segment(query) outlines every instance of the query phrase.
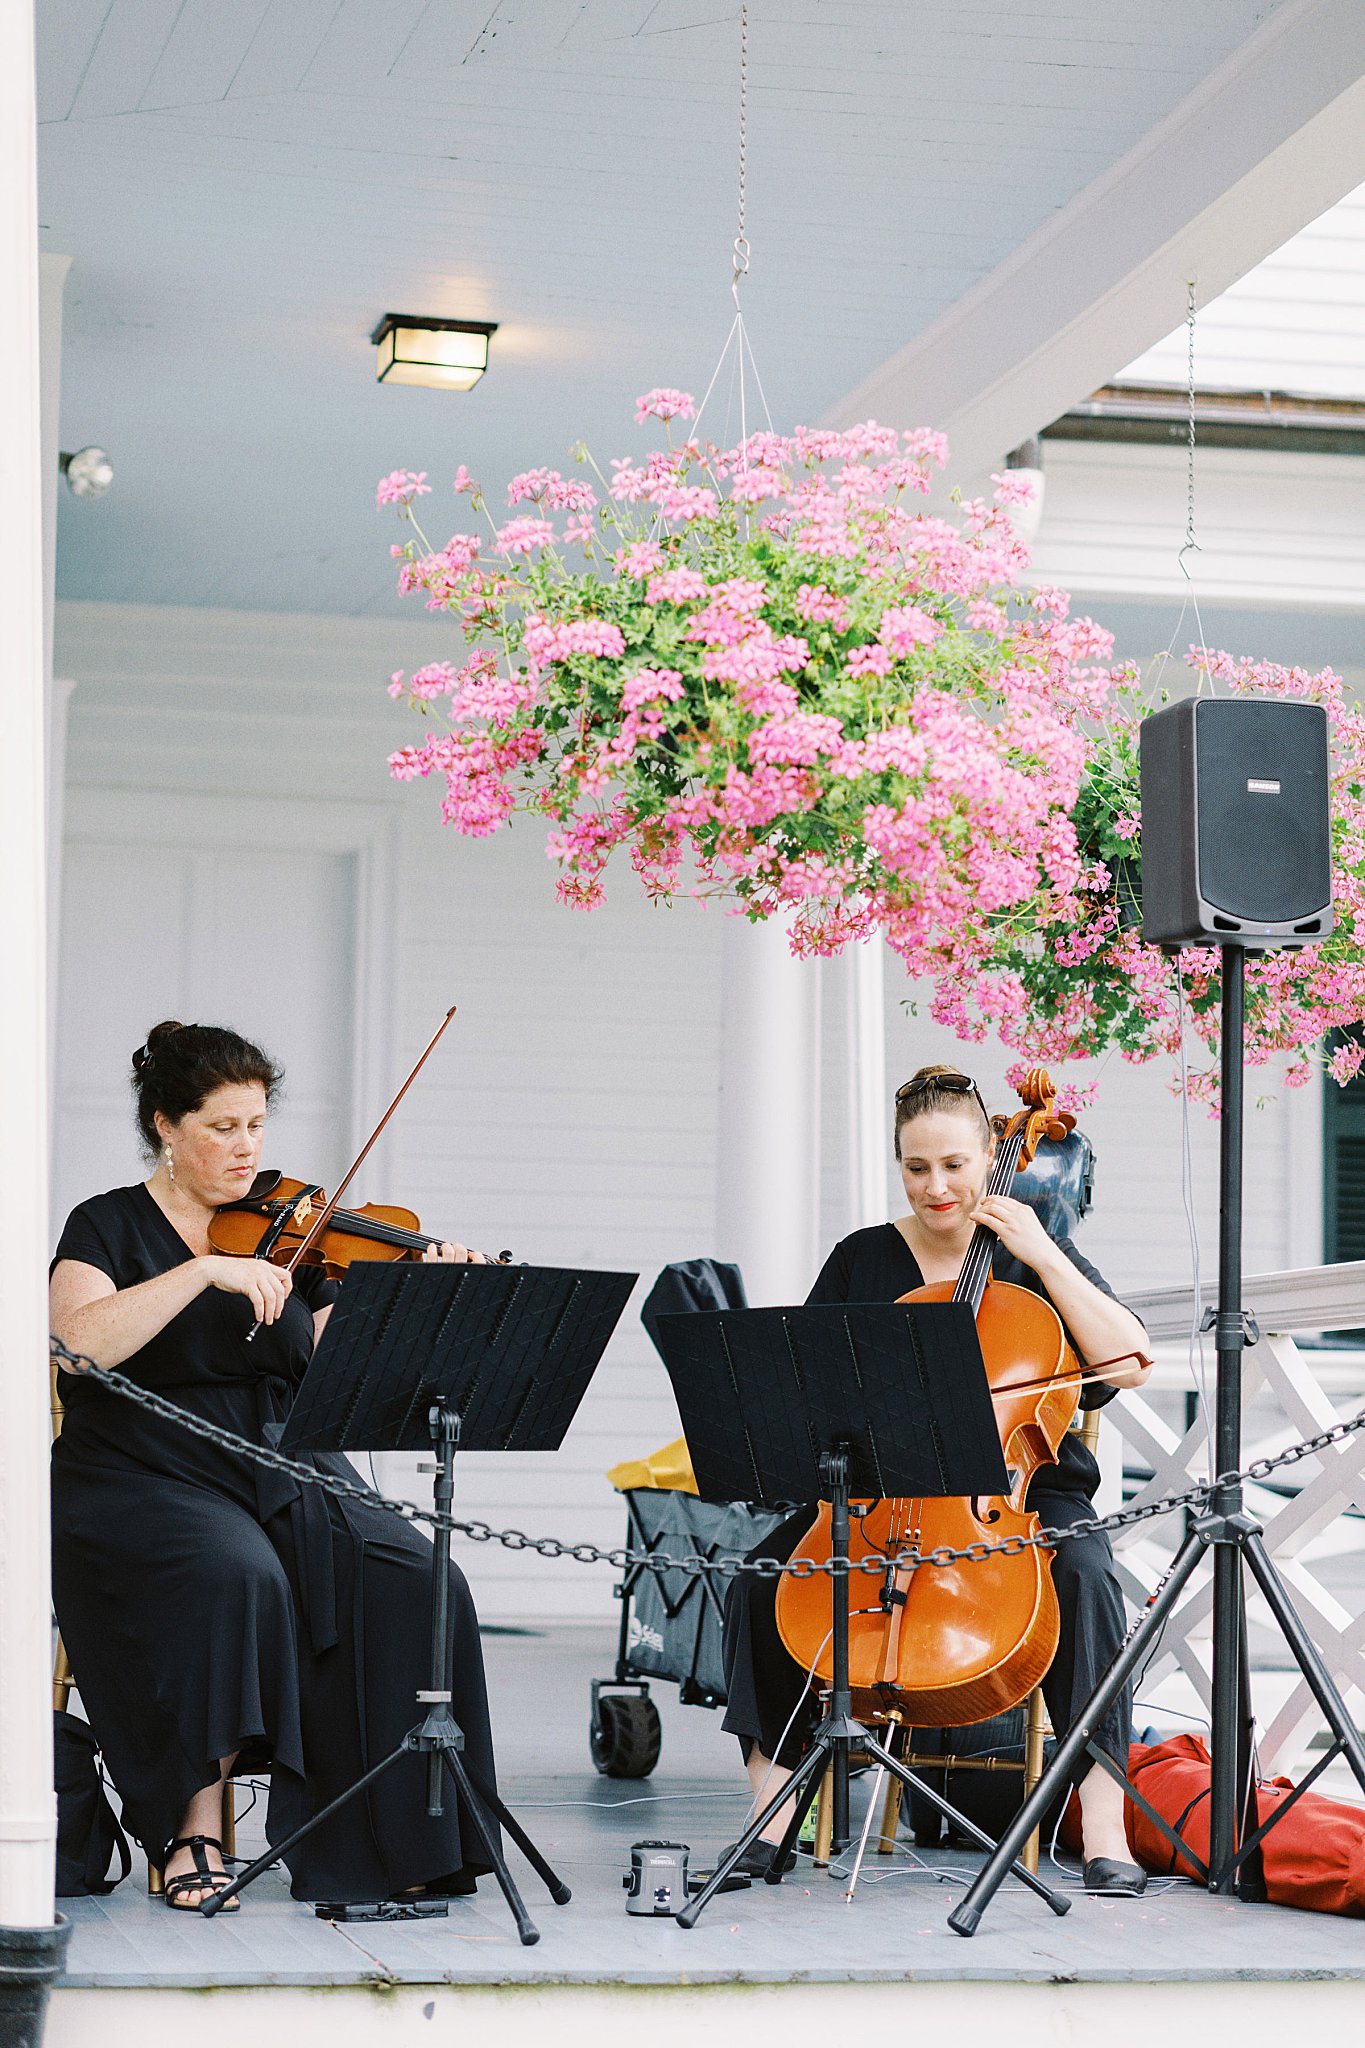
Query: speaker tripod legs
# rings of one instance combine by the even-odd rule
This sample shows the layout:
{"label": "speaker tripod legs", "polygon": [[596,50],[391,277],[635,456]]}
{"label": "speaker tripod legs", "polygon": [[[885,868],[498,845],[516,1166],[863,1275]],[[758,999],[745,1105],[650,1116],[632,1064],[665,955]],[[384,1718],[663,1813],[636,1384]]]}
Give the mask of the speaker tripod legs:
{"label": "speaker tripod legs", "polygon": [[1147,1654],[1150,1637],[1159,1632],[1204,1551],[1204,1536],[1196,1529],[1186,1539],[1165,1580],[1070,1729],[1057,1744],[1049,1764],[956,1909],[949,1916],[948,1924],[962,1936],[971,1936],[1014,1859],[1040,1822],[1059,1789],[1070,1781],[1074,1768],[1086,1752],[1092,1732]]}
{"label": "speaker tripod legs", "polygon": [[1335,1737],[1361,1789],[1365,1794],[1365,1745],[1328,1670],[1284,1588],[1258,1528],[1254,1528],[1242,1539],[1242,1554],[1278,1626]]}

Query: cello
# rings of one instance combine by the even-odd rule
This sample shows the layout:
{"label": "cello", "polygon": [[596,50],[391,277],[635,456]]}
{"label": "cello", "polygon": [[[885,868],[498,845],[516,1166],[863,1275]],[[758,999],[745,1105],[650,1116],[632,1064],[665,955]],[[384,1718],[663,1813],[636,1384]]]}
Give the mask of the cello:
{"label": "cello", "polygon": [[[902,1498],[855,1505],[850,1560],[883,1560],[885,1569],[877,1594],[859,1601],[858,1588],[876,1586],[876,1574],[855,1572],[848,1657],[856,1710],[890,1713],[919,1727],[973,1724],[1009,1710],[1035,1689],[1055,1655],[1061,1625],[1048,1551],[1036,1546],[941,1567],[896,1566],[897,1555],[1036,1535],[1041,1523],[1024,1503],[1034,1473],[1052,1462],[1077,1409],[1082,1372],[1054,1306],[1028,1289],[991,1278],[995,1232],[977,1225],[957,1281],[929,1284],[899,1298],[907,1302],[966,1302],[973,1309],[1010,1483],[1008,1495],[982,1498]],[[1025,1107],[1008,1120],[996,1118],[997,1149],[985,1194],[1005,1194],[1044,1137],[1061,1140],[1075,1121],[1057,1110],[1055,1091],[1046,1072],[1033,1068],[1019,1091]],[[828,1647],[832,1604],[829,1578],[783,1575],[778,1582],[775,1619],[784,1645],[797,1664],[828,1685],[833,1674]],[[822,1503],[815,1522],[791,1557],[824,1564],[831,1557],[830,1506]]]}

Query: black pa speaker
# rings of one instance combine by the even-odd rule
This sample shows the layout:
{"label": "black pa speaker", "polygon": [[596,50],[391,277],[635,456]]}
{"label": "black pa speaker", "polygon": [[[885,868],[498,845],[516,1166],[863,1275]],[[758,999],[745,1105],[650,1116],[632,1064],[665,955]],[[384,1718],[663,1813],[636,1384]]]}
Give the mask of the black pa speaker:
{"label": "black pa speaker", "polygon": [[1325,938],[1332,930],[1328,718],[1322,706],[1276,700],[1193,698],[1180,701],[1146,718],[1140,726],[1142,934],[1145,941],[1158,944],[1304,945]]}

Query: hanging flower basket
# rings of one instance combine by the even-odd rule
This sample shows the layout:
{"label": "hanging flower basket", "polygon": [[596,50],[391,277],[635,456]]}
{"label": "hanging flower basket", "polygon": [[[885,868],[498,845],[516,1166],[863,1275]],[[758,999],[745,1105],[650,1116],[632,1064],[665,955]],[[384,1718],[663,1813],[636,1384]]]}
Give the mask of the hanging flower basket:
{"label": "hanging flower basket", "polygon": [[[994,498],[963,503],[950,521],[919,505],[947,451],[941,435],[864,425],[845,432],[758,433],[725,450],[675,432],[694,412],[688,394],[660,388],[637,401],[636,422],[662,421],[668,445],[600,472],[582,448],[578,478],[539,468],[511,481],[508,518],[498,525],[463,468],[454,485],[486,527],[432,546],[417,519],[426,473],[394,472],[378,488],[413,531],[395,550],[400,586],[459,623],[462,657],[393,677],[389,693],[421,711],[432,730],[390,757],[397,778],[438,777],[444,822],[473,837],[498,831],[518,808],[544,816],[561,900],[587,908],[601,901],[610,857],[620,848],[652,899],[719,896],[754,920],[783,917],[797,954],[834,954],[850,941],[882,935],[912,976],[932,983],[932,1015],[965,1040],[995,1032],[1026,1061],[1089,1058],[1111,1048],[1140,1061],[1178,1046],[1177,971],[1197,1030],[1217,1043],[1217,954],[1190,948],[1176,964],[1140,940],[1137,725],[1148,704],[1135,671],[1112,666],[1113,639],[1052,586],[1024,587],[1027,558],[1010,516],[1032,487],[1007,471],[994,479]],[[1192,664],[1231,689],[1324,702],[1333,720],[1337,933],[1323,946],[1253,961],[1248,978],[1248,1057],[1292,1052],[1296,1079],[1326,1033],[1365,1017],[1365,972],[1355,931],[1365,877],[1365,724],[1336,679],[1192,649]],[[1345,1046],[1331,1060],[1338,1079],[1350,1078],[1361,1058]]]}

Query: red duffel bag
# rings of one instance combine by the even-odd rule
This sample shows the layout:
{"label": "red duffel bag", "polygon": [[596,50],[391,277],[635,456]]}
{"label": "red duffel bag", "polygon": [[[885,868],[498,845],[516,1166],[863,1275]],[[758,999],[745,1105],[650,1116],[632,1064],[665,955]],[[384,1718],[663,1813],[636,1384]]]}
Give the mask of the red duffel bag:
{"label": "red duffel bag", "polygon": [[[1267,1894],[1271,1902],[1365,1918],[1365,1807],[1306,1792],[1262,1840],[1261,1855]],[[1132,1783],[1202,1860],[1208,1855],[1211,1757],[1204,1738],[1184,1733],[1154,1745],[1132,1745],[1127,1766]],[[1153,1874],[1198,1877],[1188,1860],[1179,1854],[1143,1811],[1126,1798],[1124,1820],[1134,1859]],[[1258,1781],[1258,1822],[1264,1822],[1294,1787],[1288,1778]],[[1079,1849],[1079,1806],[1073,1792],[1061,1833],[1066,1845]]]}

